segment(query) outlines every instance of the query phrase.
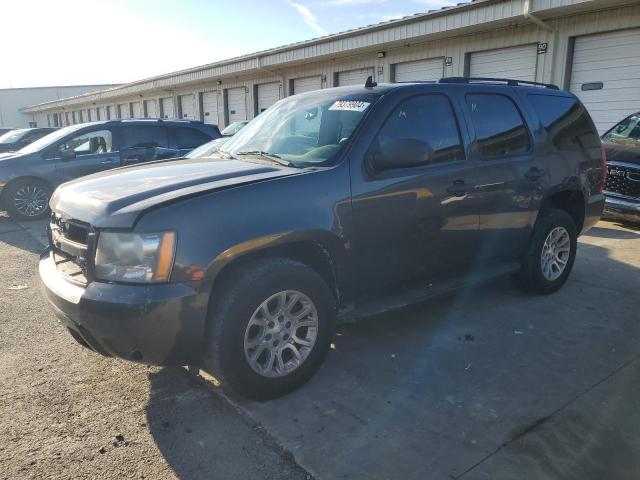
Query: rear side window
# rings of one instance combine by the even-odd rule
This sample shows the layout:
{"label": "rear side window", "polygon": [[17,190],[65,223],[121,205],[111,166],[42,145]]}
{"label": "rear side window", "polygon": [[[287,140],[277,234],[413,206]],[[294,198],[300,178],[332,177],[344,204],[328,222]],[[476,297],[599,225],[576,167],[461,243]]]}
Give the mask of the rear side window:
{"label": "rear side window", "polygon": [[168,148],[168,137],[166,128],[158,126],[128,126],[120,128],[121,136],[120,149],[148,147],[157,147]]}
{"label": "rear side window", "polygon": [[525,154],[530,150],[530,140],[529,133],[522,117],[513,101],[506,96],[498,94],[470,94],[465,97],[471,116],[472,121],[476,134],[480,152],[481,160],[490,160]]}
{"label": "rear side window", "polygon": [[597,147],[599,143],[599,138],[589,119],[585,110],[575,98],[537,94],[533,95],[529,94],[528,99],[550,137],[552,145],[561,150],[573,150]]}
{"label": "rear side window", "polygon": [[422,141],[428,144],[434,150],[433,163],[461,160],[465,159],[464,150],[460,138],[457,122],[451,104],[446,96],[438,94],[431,94],[413,97],[405,100],[398,105],[386,121],[379,134],[378,139],[381,146],[398,139],[413,139]]}
{"label": "rear side window", "polygon": [[179,149],[193,148],[197,147],[211,140],[209,136],[195,129],[186,128],[182,127],[175,128],[175,132],[177,144]]}

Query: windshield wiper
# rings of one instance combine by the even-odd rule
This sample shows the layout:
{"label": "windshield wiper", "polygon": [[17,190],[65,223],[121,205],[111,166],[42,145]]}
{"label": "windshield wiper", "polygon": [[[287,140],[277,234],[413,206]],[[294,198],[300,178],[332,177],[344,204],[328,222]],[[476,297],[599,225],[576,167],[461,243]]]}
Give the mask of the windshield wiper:
{"label": "windshield wiper", "polygon": [[258,156],[269,160],[275,163],[289,167],[295,166],[292,163],[283,159],[278,155],[263,151],[257,150],[253,151],[245,151],[236,153],[236,156],[244,156],[242,155],[251,156]]}

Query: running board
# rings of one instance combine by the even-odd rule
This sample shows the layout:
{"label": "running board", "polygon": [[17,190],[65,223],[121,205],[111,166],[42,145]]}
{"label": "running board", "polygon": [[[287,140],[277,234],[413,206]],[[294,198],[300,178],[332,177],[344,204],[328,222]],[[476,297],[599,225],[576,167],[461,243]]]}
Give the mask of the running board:
{"label": "running board", "polygon": [[474,272],[462,278],[447,281],[440,284],[432,284],[394,294],[386,298],[373,300],[364,302],[361,306],[342,309],[338,313],[337,320],[341,323],[355,322],[363,318],[381,314],[423,302],[432,298],[446,294],[456,290],[466,288],[486,282],[492,279],[517,272],[522,266],[516,261],[492,267],[485,267],[480,271]]}

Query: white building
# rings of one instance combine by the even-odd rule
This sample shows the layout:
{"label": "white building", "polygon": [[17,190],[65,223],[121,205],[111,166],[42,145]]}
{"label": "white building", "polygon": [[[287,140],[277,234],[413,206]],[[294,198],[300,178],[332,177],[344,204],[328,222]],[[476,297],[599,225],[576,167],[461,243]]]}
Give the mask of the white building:
{"label": "white building", "polygon": [[[115,85],[79,85],[77,86],[62,86],[0,89],[0,127],[23,127],[34,126],[32,117],[22,113],[21,109],[27,106],[49,101],[62,99],[98,90],[102,90],[108,87],[112,87]],[[45,122],[39,122],[37,126],[50,126]]]}
{"label": "white building", "polygon": [[363,83],[370,74],[379,82],[437,80],[444,76],[504,77],[555,84],[578,95],[590,111],[601,132],[631,112],[640,111],[640,0],[477,0],[463,4],[235,58],[118,86],[110,89],[28,107],[22,111],[39,125],[76,123],[90,119],[141,117],[169,117],[192,118],[223,126],[233,121],[250,119],[284,96],[311,90],[354,83]]}

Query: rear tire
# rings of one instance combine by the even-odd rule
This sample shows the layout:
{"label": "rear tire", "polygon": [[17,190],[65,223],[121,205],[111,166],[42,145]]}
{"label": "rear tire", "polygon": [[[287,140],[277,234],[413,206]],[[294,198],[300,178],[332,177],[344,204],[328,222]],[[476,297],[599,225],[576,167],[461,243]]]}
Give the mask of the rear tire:
{"label": "rear tire", "polygon": [[279,397],[298,388],[311,378],[322,364],[333,336],[335,317],[332,294],[324,280],[313,270],[305,265],[285,258],[273,258],[250,263],[239,268],[225,279],[225,284],[213,292],[208,322],[207,347],[204,362],[206,369],[216,377],[242,395],[257,400],[264,400]]}
{"label": "rear tire", "polygon": [[49,212],[49,202],[52,192],[48,184],[40,180],[34,179],[20,179],[12,182],[3,190],[3,202],[6,209],[10,216],[17,220],[40,220],[47,217]]}
{"label": "rear tire", "polygon": [[550,294],[560,289],[566,281],[572,269],[577,249],[577,228],[572,218],[567,212],[557,209],[550,209],[540,212],[522,261],[522,269],[513,278],[517,287],[527,292],[541,294]]}

